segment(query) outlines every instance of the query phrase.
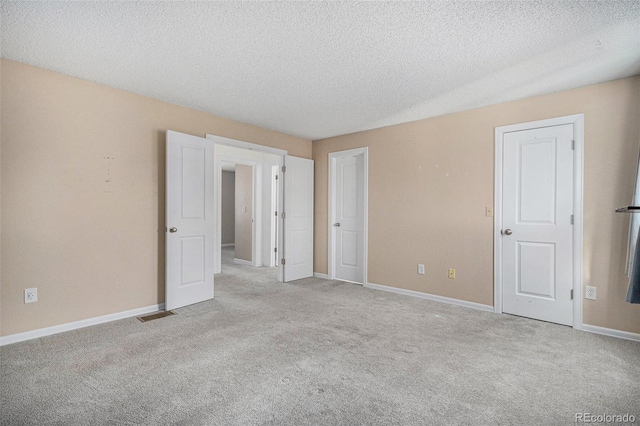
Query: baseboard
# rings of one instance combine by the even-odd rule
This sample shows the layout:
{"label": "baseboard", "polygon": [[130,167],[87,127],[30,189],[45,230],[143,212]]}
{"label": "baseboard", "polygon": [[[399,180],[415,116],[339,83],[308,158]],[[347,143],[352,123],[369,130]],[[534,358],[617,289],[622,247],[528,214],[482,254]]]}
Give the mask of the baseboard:
{"label": "baseboard", "polygon": [[636,333],[607,328],[585,324],[582,324],[582,331],[615,337],[635,341],[640,341],[640,334]]}
{"label": "baseboard", "polygon": [[419,298],[445,303],[462,306],[489,312],[494,312],[494,307],[487,305],[441,296],[410,290],[393,287],[378,284],[368,283],[364,286],[373,289],[385,291]]}
{"label": "baseboard", "polygon": [[47,336],[91,326],[137,316],[159,311],[164,310],[164,303],[160,304],[152,305],[127,311],[101,316],[73,322],[44,328],[0,337],[0,346],[6,345]]}
{"label": "baseboard", "polygon": [[235,243],[225,243],[220,245],[222,246],[220,247],[228,247],[235,246]]}
{"label": "baseboard", "polygon": [[314,272],[313,275],[316,278],[327,279],[328,281],[329,277],[327,274],[320,273],[318,272]]}
{"label": "baseboard", "polygon": [[234,258],[234,262],[240,264],[246,265],[253,266],[253,262],[242,259]]}

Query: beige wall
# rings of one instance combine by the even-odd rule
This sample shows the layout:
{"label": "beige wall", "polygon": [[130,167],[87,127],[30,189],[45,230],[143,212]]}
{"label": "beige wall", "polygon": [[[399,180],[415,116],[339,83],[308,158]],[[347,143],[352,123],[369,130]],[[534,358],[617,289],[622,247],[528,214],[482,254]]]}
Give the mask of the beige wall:
{"label": "beige wall", "polygon": [[236,164],[235,194],[235,258],[248,261],[252,261],[253,237],[253,170],[251,166]]}
{"label": "beige wall", "polygon": [[[293,155],[311,159],[312,147],[309,141],[143,97],[4,59],[0,63],[0,149],[0,336],[17,333],[164,302],[164,138],[167,129],[203,136],[210,133],[287,150]],[[640,77],[636,77],[361,133],[313,142],[313,157],[316,161],[315,272],[327,272],[327,153],[367,145],[370,149],[369,281],[491,305],[493,300],[492,219],[484,216],[484,207],[493,204],[493,127],[577,113],[585,113],[585,199],[584,284],[598,286],[598,301],[584,301],[584,323],[640,333],[640,306],[623,303],[628,281],[623,272],[629,215],[613,214],[613,208],[631,202],[640,134]],[[24,305],[23,289],[38,286],[38,303]],[[415,272],[416,263],[426,263],[427,274],[419,277]],[[457,280],[446,279],[446,268],[457,267]]]}
{"label": "beige wall", "polygon": [[[2,289],[0,335],[7,335],[152,305],[164,302],[165,178],[165,134],[168,129],[200,136],[210,133],[287,150],[291,155],[311,158],[310,141],[177,106],[15,62],[2,59],[1,88],[1,174],[2,212],[1,271]],[[39,302],[31,304],[23,304],[23,289],[37,286]]]}
{"label": "beige wall", "polygon": [[[629,215],[614,214],[614,208],[631,203],[640,136],[640,76],[394,126],[312,142],[315,164],[315,272],[327,273],[327,239],[328,153],[358,147],[369,146],[369,282],[444,296],[493,306],[493,218],[485,217],[485,206],[493,206],[494,164],[494,127],[579,113],[585,113],[584,265],[584,284],[598,287],[598,301],[584,300],[584,323],[638,333],[640,329],[640,306],[624,303],[628,282],[624,273]],[[448,280],[447,269],[457,268],[457,280]],[[417,263],[425,263],[426,275],[416,275]]]}
{"label": "beige wall", "polygon": [[235,239],[235,172],[229,171],[222,171],[221,188],[221,244],[229,244],[234,243]]}

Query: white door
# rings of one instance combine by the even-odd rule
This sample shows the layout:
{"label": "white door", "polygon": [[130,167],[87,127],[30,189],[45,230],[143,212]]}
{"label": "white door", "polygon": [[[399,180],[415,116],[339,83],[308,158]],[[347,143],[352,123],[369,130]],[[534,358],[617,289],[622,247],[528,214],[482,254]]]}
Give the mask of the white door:
{"label": "white door", "polygon": [[333,157],[335,162],[333,167],[335,187],[331,196],[334,197],[333,206],[332,228],[334,245],[333,251],[334,279],[349,281],[360,283],[364,283],[364,153],[359,154]]}
{"label": "white door", "polygon": [[166,295],[165,309],[169,310],[210,299],[214,297],[214,169],[213,142],[206,139],[167,130],[166,165]]}
{"label": "white door", "polygon": [[503,294],[503,312],[566,325],[573,325],[573,304],[572,299],[573,277],[573,253],[572,236],[574,153],[572,149],[573,124],[562,125],[505,133],[503,137],[503,185],[502,238],[503,249],[502,264]]}
{"label": "white door", "polygon": [[313,276],[313,230],[314,162],[310,160],[286,155],[285,160],[286,171],[284,174],[284,212],[285,216],[284,223],[284,281],[287,282]]}

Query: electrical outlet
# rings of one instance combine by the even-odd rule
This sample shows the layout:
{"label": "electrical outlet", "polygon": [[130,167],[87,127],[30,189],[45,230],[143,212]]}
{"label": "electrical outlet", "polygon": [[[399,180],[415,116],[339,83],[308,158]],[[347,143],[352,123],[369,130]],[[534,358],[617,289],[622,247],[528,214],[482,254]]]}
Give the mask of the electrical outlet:
{"label": "electrical outlet", "polygon": [[488,217],[493,217],[493,207],[491,206],[487,206],[485,211],[485,215]]}
{"label": "electrical outlet", "polygon": [[30,303],[37,302],[37,288],[30,288],[24,290],[24,303]]}
{"label": "electrical outlet", "polygon": [[448,277],[451,279],[455,279],[456,277],[456,270],[454,268],[450,268],[448,273]]}
{"label": "electrical outlet", "polygon": [[597,288],[593,286],[586,286],[585,299],[594,300],[596,300],[597,292]]}
{"label": "electrical outlet", "polygon": [[425,273],[425,268],[424,264],[418,264],[417,274],[424,275]]}

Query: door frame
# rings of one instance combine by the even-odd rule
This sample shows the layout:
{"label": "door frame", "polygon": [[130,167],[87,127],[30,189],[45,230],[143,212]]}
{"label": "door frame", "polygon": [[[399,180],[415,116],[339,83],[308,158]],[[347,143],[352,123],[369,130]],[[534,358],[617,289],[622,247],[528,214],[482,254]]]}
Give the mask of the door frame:
{"label": "door frame", "polygon": [[503,294],[502,263],[503,248],[501,231],[502,227],[502,198],[503,158],[503,137],[506,133],[569,124],[573,125],[574,143],[574,153],[573,200],[574,214],[573,237],[573,328],[579,330],[583,329],[583,300],[582,296],[583,278],[583,199],[584,177],[584,113],[504,126],[495,128],[495,162],[494,201],[494,313],[502,313]]}
{"label": "door frame", "polygon": [[[252,143],[228,138],[211,134],[206,134],[206,138],[214,142],[214,175],[217,182],[215,185],[216,196],[215,213],[216,222],[214,239],[217,250],[214,272],[219,274],[221,264],[220,260],[221,238],[221,176],[222,170],[218,159],[219,155],[216,146],[222,145],[254,151],[278,155],[280,158],[279,167],[281,168],[284,164],[284,159],[288,151]],[[282,212],[284,207],[284,179],[281,172],[278,181],[278,212]],[[280,252],[284,246],[283,220],[281,215],[279,215],[278,238],[278,246]],[[283,268],[278,265],[278,281],[283,282],[284,278],[284,273]],[[254,173],[254,179],[256,174],[261,173]]]}
{"label": "door frame", "polygon": [[363,279],[362,286],[368,286],[368,184],[368,177],[369,173],[368,166],[368,147],[353,149],[329,153],[329,170],[328,181],[329,185],[328,204],[328,272],[329,279],[335,279],[335,266],[333,256],[335,249],[335,241],[332,222],[334,214],[336,189],[335,186],[336,159],[345,156],[353,156],[363,154],[364,168],[364,228],[363,237],[364,241],[363,272]]}
{"label": "door frame", "polygon": [[[216,211],[219,197],[220,199],[220,213],[222,208],[222,190],[221,186],[222,176],[222,163],[224,162],[252,167],[252,192],[251,196],[252,206],[252,262],[236,259],[234,260],[238,262],[249,264],[254,267],[261,266],[262,261],[261,257],[262,239],[261,241],[262,223],[262,218],[260,208],[260,201],[258,195],[257,185],[262,185],[261,166],[259,162],[238,157],[223,155],[217,155],[214,161],[217,167],[216,174],[217,181],[221,184],[214,186],[216,193],[215,197],[216,201]],[[217,224],[216,229],[219,229],[214,240],[217,245],[218,233],[220,236],[220,247],[222,247],[221,238],[222,232],[221,228],[222,226],[221,213],[216,217],[220,219]]]}
{"label": "door frame", "polygon": [[[276,166],[271,166],[271,193],[268,200],[271,207],[271,211],[279,211],[279,182],[273,183],[275,180],[279,180],[279,173],[280,167]],[[269,267],[278,267],[278,256],[281,254],[276,251],[279,246],[278,241],[278,236],[279,228],[278,224],[279,220],[279,215],[271,215],[271,222],[272,230],[276,231],[270,233],[271,246],[276,248],[275,254],[271,252],[269,263]],[[282,252],[281,248],[280,252]]]}

